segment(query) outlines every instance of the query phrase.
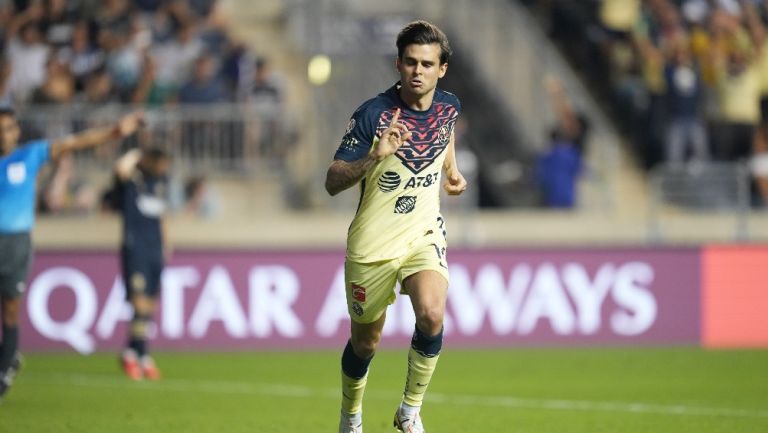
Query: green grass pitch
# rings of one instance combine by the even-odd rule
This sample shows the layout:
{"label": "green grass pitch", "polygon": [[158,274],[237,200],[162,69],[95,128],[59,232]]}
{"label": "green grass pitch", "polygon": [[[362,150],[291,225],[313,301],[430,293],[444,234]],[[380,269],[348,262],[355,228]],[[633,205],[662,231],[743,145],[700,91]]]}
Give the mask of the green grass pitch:
{"label": "green grass pitch", "polygon": [[[768,433],[768,351],[708,351],[692,348],[615,349],[611,348],[474,350],[449,348],[443,353],[421,413],[428,433],[473,432],[550,433],[676,433],[681,432]],[[236,432],[336,432],[338,423],[339,393],[339,351],[292,352],[240,353],[160,353],[155,356],[166,377],[158,383],[132,383],[119,373],[116,355],[28,354],[24,370],[0,407],[0,432],[99,432],[160,432],[165,433]],[[406,358],[406,350],[386,350],[378,354],[373,363],[364,406],[364,424],[366,433],[392,432],[391,419],[403,386]]]}

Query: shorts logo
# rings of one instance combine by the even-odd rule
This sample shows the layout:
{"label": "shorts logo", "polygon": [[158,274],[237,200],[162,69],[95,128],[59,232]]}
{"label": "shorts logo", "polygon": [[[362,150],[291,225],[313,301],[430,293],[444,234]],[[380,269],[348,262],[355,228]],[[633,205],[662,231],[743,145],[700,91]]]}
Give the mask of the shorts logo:
{"label": "shorts logo", "polygon": [[394,212],[400,214],[406,214],[412,212],[415,207],[416,201],[417,196],[402,196],[397,199],[395,206]]}
{"label": "shorts logo", "polygon": [[366,303],[366,288],[361,286],[354,283],[351,284],[352,291],[352,295],[354,299],[362,303]]}
{"label": "shorts logo", "polygon": [[361,316],[364,314],[364,311],[362,307],[359,303],[355,302],[354,301],[351,305],[351,307],[353,311],[356,315]]}
{"label": "shorts logo", "polygon": [[378,185],[379,189],[383,192],[391,192],[397,189],[401,182],[400,175],[392,171],[388,171],[381,175],[378,181]]}

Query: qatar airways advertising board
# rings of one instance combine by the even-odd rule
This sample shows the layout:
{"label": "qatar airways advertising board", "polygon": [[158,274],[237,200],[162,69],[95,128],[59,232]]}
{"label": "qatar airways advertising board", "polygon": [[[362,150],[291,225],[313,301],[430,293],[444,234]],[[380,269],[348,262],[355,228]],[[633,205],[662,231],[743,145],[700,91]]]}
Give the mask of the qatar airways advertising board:
{"label": "qatar airways advertising board", "polygon": [[[700,257],[697,249],[617,249],[605,250],[575,249],[569,250],[458,250],[449,255],[451,280],[445,322],[446,343],[459,348],[471,346],[697,344],[700,339]],[[287,348],[339,348],[347,338],[349,323],[344,290],[343,251],[221,252],[181,252],[167,265],[162,277],[162,293],[153,331],[153,348],[191,350],[253,350]],[[50,350],[75,350],[82,353],[120,348],[124,341],[132,312],[126,302],[117,255],[111,252],[43,251],[36,253],[22,312],[22,342],[25,351]],[[400,296],[387,312],[384,346],[407,344],[413,331],[414,321],[408,296]]]}

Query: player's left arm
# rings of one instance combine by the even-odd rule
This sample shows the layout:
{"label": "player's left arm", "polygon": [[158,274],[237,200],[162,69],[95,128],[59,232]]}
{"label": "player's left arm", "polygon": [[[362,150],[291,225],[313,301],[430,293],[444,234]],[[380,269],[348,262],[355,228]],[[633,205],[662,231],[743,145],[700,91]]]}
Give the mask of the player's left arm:
{"label": "player's left arm", "polygon": [[443,167],[446,177],[443,187],[449,195],[459,195],[465,191],[467,186],[467,183],[464,177],[459,170],[456,159],[455,148],[455,134],[452,132],[446,152],[447,152]]}
{"label": "player's left arm", "polygon": [[136,132],[143,123],[143,113],[139,111],[123,116],[115,125],[94,128],[53,141],[50,147],[50,157],[55,160],[66,153],[99,146],[115,139],[121,139],[129,136]]}

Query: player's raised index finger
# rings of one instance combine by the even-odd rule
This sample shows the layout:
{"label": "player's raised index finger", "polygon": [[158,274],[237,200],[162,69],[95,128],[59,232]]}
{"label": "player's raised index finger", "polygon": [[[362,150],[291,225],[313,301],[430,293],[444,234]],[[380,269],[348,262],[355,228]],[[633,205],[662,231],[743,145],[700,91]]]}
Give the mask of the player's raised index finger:
{"label": "player's raised index finger", "polygon": [[393,117],[391,121],[390,127],[397,125],[398,119],[399,119],[400,111],[401,111],[400,108],[397,108]]}

